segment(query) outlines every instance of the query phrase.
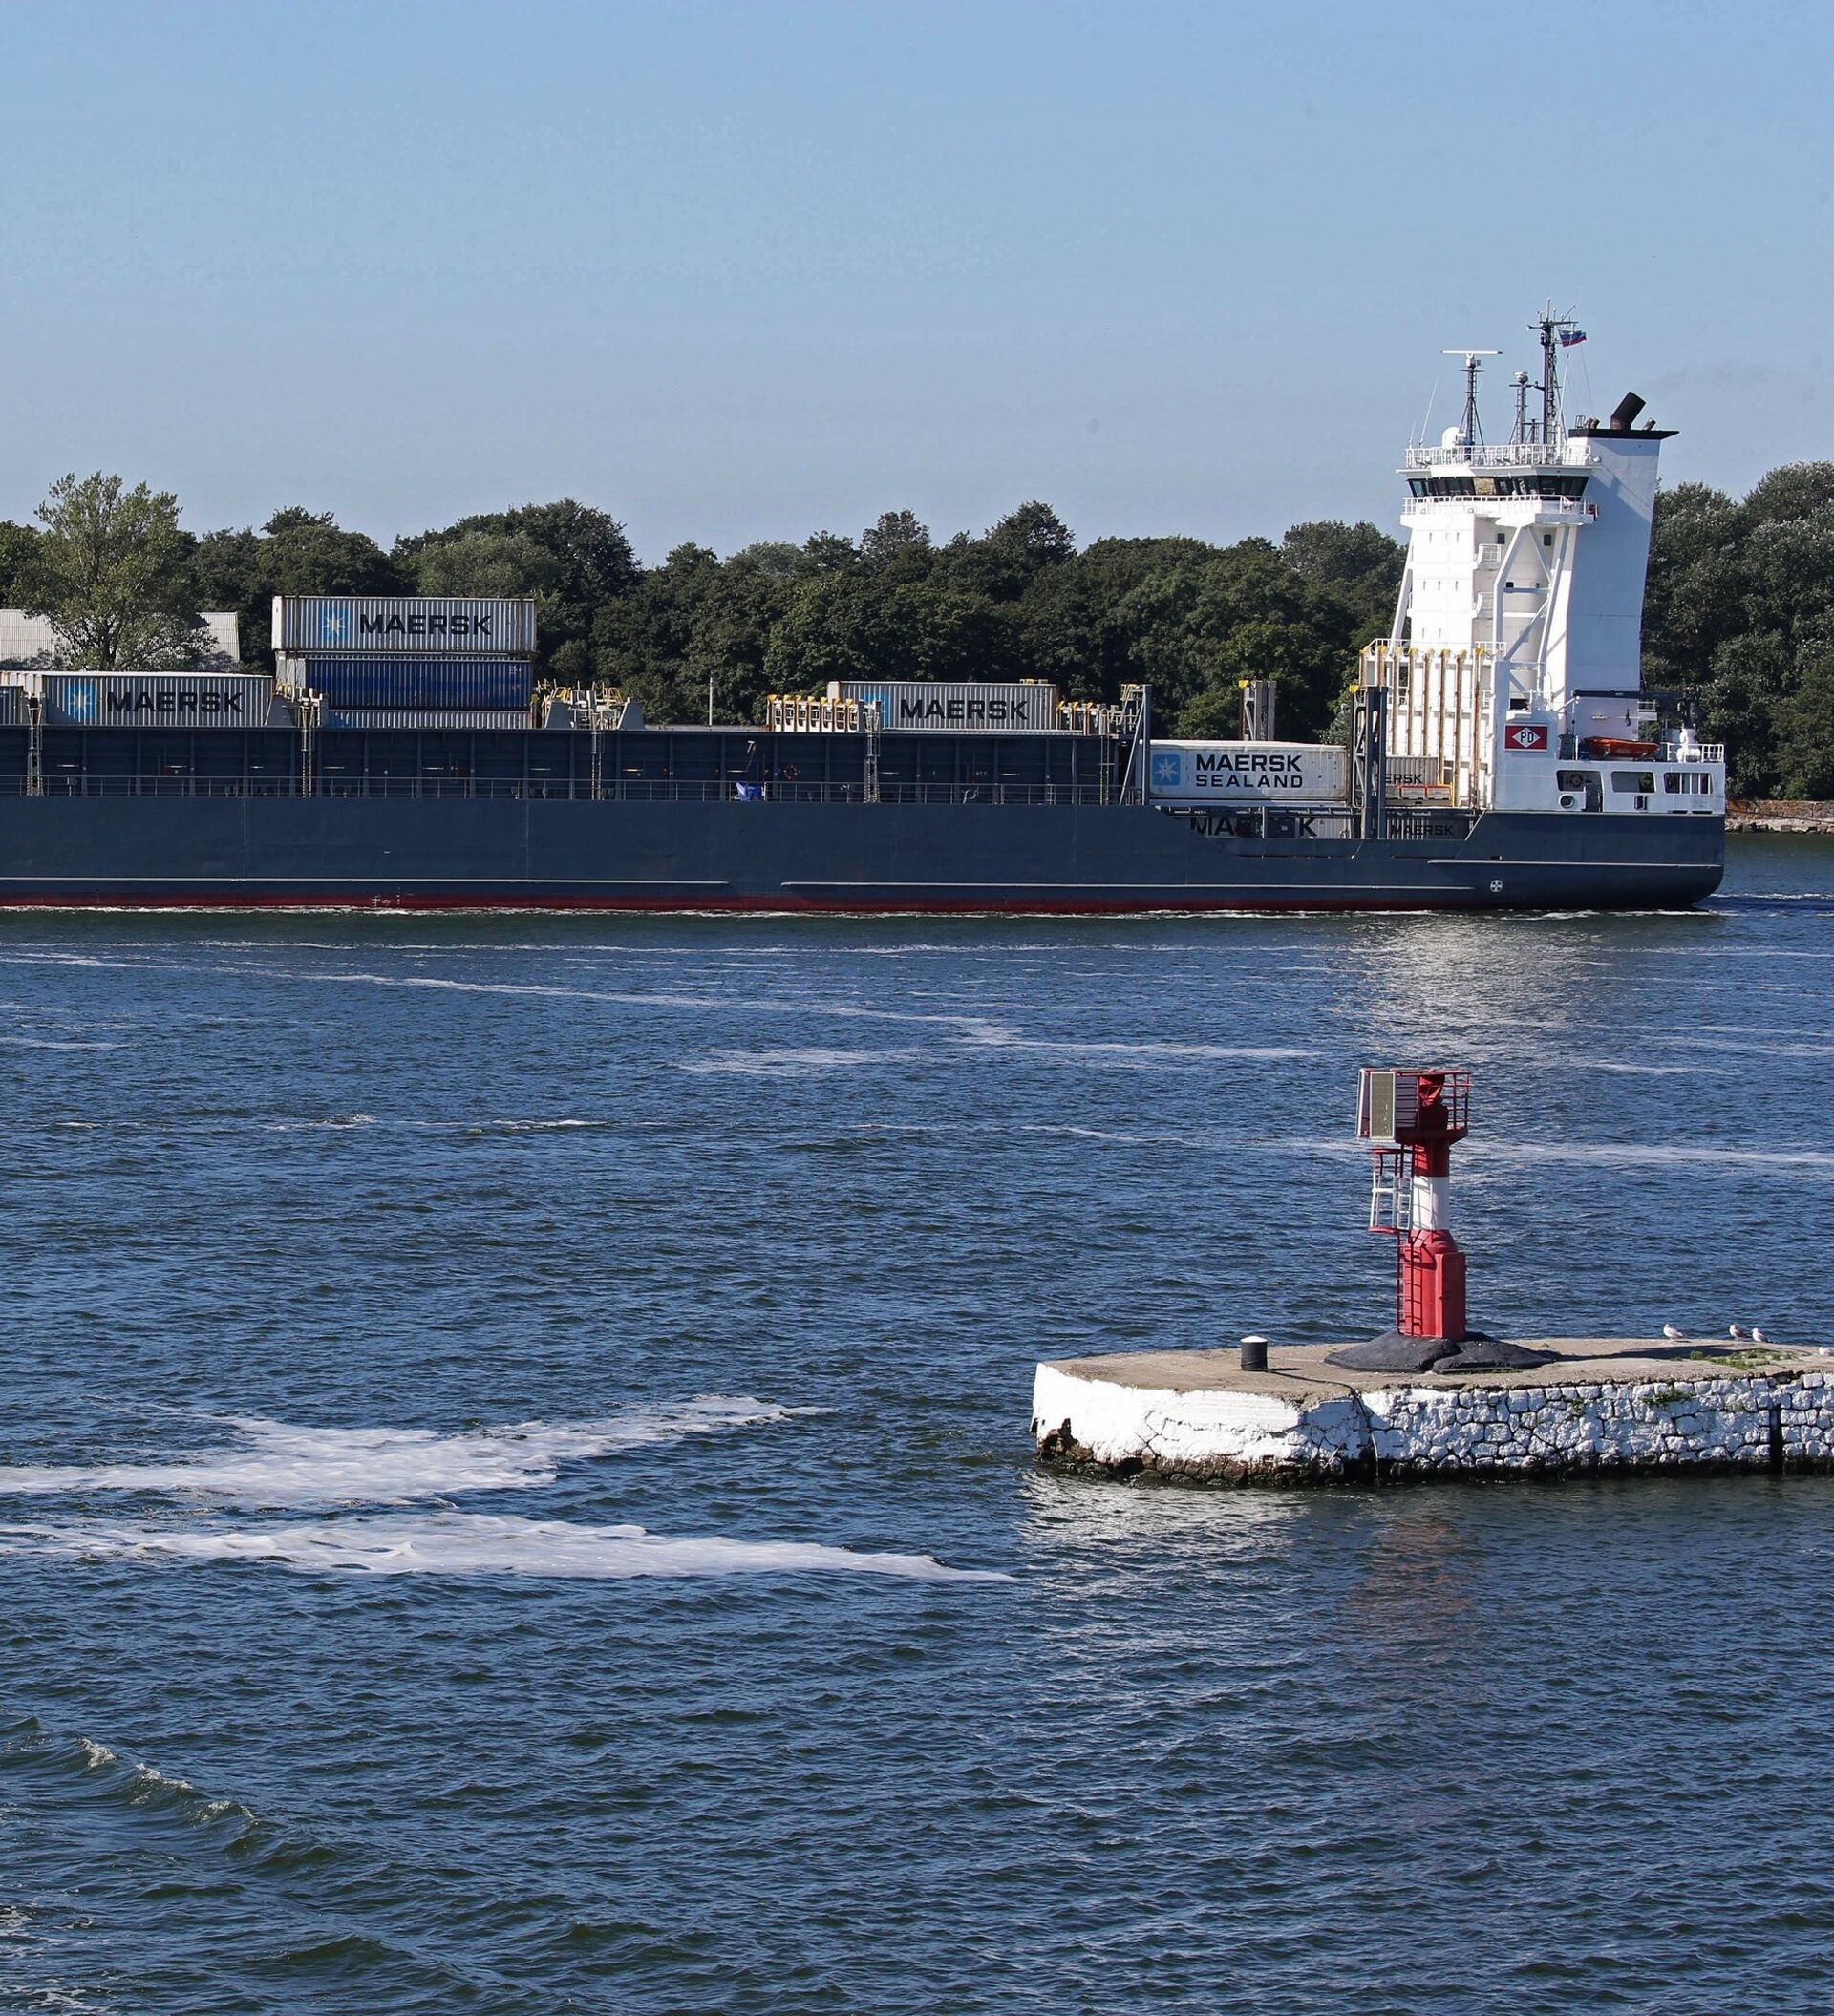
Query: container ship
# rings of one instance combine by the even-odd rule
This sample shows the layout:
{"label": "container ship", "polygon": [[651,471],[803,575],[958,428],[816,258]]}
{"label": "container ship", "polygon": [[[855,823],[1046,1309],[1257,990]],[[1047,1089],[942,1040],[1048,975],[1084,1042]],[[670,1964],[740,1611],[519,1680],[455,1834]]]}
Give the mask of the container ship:
{"label": "container ship", "polygon": [[1483,352],[1467,353],[1461,422],[1405,454],[1407,557],[1391,635],[1361,655],[1346,746],[1279,740],[1269,683],[1247,684],[1239,738],[1202,742],[1159,735],[1148,684],[1106,703],[1064,699],[1048,684],[837,683],[824,694],[774,697],[758,725],[652,726],[633,704],[537,690],[532,601],[290,596],[275,602],[273,676],[223,672],[136,675],[15,667],[0,673],[0,905],[1049,912],[1680,906],[1708,897],[1723,874],[1724,752],[1661,716],[1640,687],[1641,610],[1661,441],[1633,393],[1606,421],[1562,419],[1557,357],[1570,327],[1543,318],[1539,382],[1518,371],[1515,425],[1506,443],[1483,442],[1476,396]]}

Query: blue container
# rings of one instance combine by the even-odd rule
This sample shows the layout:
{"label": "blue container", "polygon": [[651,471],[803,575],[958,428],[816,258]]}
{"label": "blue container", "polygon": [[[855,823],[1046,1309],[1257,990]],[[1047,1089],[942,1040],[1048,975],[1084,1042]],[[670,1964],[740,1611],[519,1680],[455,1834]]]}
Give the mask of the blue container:
{"label": "blue container", "polygon": [[524,660],[460,657],[327,657],[310,655],[296,663],[298,683],[320,692],[330,710],[359,709],[416,710],[440,709],[528,711],[532,695],[532,667]]}

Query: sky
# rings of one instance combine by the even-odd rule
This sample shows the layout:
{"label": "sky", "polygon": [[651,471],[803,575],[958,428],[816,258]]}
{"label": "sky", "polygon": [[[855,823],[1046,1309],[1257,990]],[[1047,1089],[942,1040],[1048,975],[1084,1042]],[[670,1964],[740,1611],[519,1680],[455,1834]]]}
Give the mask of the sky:
{"label": "sky", "polygon": [[1396,529],[1397,458],[1410,435],[1456,418],[1454,346],[1497,347],[1485,431],[1507,435],[1509,371],[1534,363],[1526,324],[1550,300],[1585,326],[1568,411],[1608,412],[1633,386],[1674,439],[1664,474],[1742,490],[1777,462],[1833,456],[1830,78],[1834,9],[1779,4],[1372,5],[995,0],[362,4],[8,0],[0,14],[6,117],[0,184],[0,517],[28,518],[56,476],[99,468],[177,492],[193,530],[254,522],[299,503],[388,541],[476,512],[571,494],[620,519],[647,562],[692,539],[718,549],[864,525],[907,506],[943,537],[1043,498],[1079,538],[1181,532],[1224,541],[1314,518],[1368,518]]}

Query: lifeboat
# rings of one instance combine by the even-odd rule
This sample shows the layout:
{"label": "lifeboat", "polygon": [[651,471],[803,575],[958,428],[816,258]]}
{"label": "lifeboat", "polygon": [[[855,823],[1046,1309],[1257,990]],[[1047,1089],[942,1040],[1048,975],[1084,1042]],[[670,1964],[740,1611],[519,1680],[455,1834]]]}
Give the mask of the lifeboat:
{"label": "lifeboat", "polygon": [[1656,758],[1661,746],[1657,742],[1621,738],[1593,737],[1582,740],[1579,746],[1581,759],[1610,760],[1647,760]]}

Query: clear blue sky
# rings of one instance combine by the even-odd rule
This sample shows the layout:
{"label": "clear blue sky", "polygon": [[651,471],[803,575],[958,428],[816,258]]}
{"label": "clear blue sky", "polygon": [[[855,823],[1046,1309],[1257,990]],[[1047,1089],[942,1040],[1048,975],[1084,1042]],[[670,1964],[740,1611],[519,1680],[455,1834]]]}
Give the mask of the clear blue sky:
{"label": "clear blue sky", "polygon": [[1420,419],[1446,345],[1502,346],[1488,419],[1503,432],[1506,369],[1529,361],[1525,323],[1546,296],[1579,307],[1596,408],[1634,385],[1679,435],[1667,473],[1742,488],[1776,461],[1833,455],[1829,120],[1834,10],[1782,5],[1079,4],[1079,0],[723,4],[94,4],[12,0],[0,12],[6,115],[0,180],[0,515],[25,518],[58,473],[100,467],[177,490],[196,530],[305,503],[386,539],[477,510],[571,493],[613,512],[650,561],[690,537],[716,546],[862,527],[883,509],[910,506],[940,533],[982,525],[1030,496],[1052,501],[1082,538],[1175,530],[1226,540],[1309,517],[1395,517],[1395,456]]}

